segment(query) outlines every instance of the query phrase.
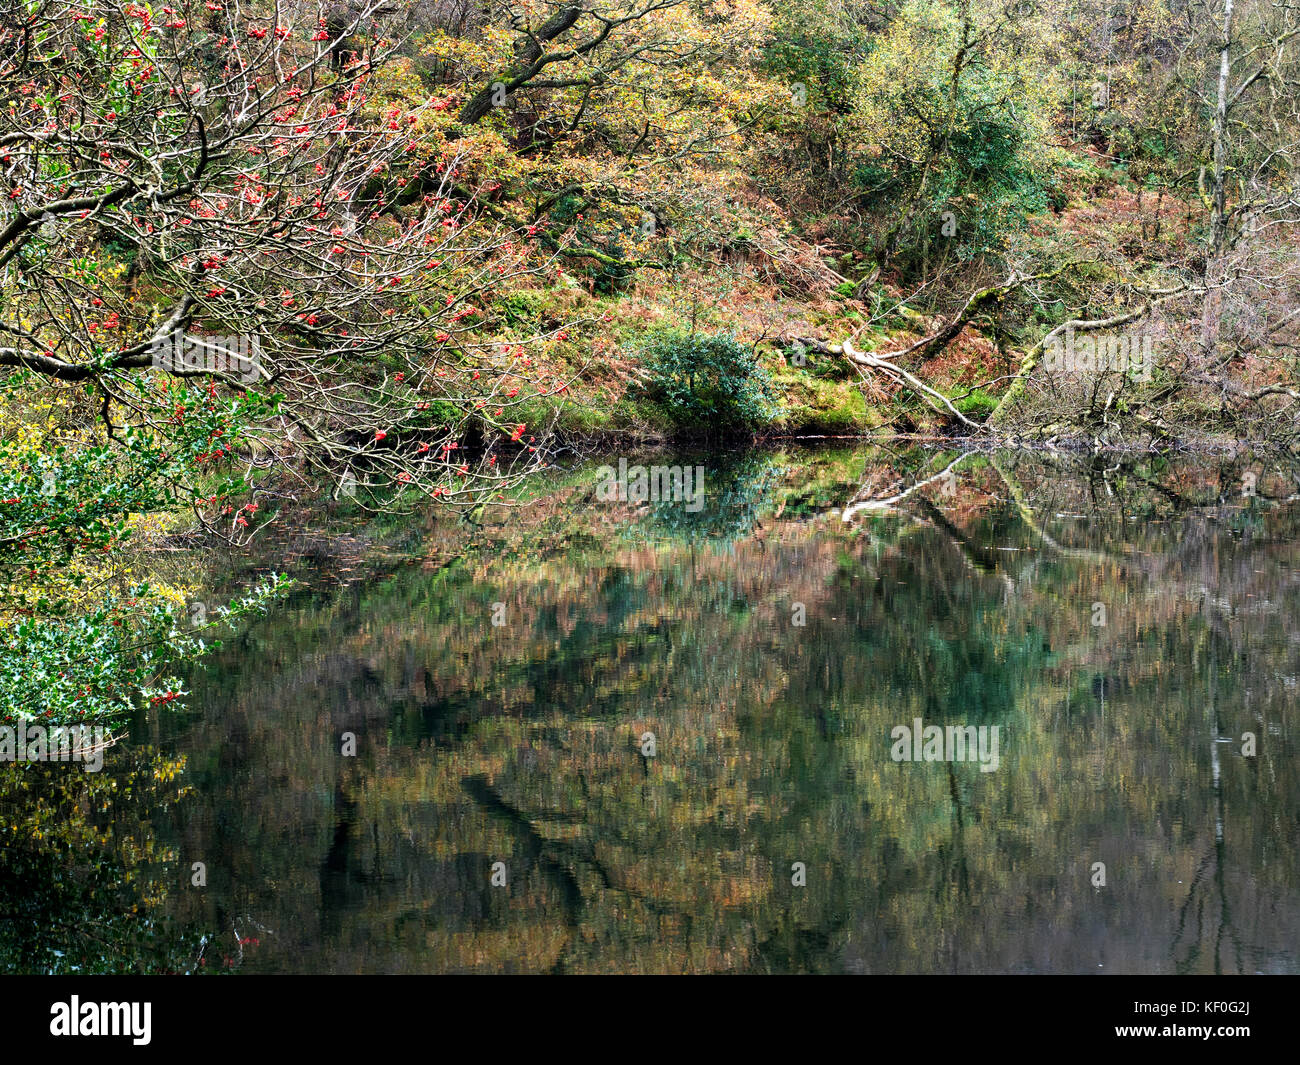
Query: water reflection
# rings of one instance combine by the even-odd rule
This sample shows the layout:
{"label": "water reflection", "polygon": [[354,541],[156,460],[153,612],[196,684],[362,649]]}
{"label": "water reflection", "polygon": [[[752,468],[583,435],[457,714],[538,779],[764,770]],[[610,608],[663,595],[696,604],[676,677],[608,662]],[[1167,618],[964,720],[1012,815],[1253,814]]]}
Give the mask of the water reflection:
{"label": "water reflection", "polygon": [[[672,504],[602,505],[591,500],[592,464],[511,516],[373,526],[265,545],[272,564],[292,553],[303,588],[195,678],[190,712],[138,721],[134,744],[184,762],[184,796],[133,792],[141,817],[117,817],[120,795],[107,798],[102,862],[151,838],[157,883],[141,911],[207,940],[207,959],[249,971],[374,972],[461,971],[1300,972],[1300,792],[1296,756],[1299,533],[1292,472],[1262,462],[973,455],[890,507],[844,506],[891,499],[958,457],[915,448],[753,454],[708,466],[708,505],[697,515]],[[891,729],[913,722],[999,726],[1001,764],[891,761]],[[36,968],[31,940],[0,939],[0,967]],[[71,859],[24,836],[35,877]],[[0,822],[34,801],[0,784]],[[25,906],[29,889],[3,876],[0,907]],[[135,763],[110,757],[101,779],[125,785]],[[109,902],[88,899],[85,920],[109,920]],[[1240,495],[1242,469],[1260,474],[1254,497]],[[191,885],[192,862],[206,863],[207,887]],[[489,884],[500,861],[507,885]]]}

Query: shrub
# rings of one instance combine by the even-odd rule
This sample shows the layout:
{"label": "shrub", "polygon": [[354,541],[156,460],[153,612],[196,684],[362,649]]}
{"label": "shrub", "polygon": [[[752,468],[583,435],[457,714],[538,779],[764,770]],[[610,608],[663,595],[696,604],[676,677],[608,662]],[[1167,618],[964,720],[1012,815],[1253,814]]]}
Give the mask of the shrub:
{"label": "shrub", "polygon": [[759,365],[754,353],[728,334],[707,335],[671,330],[649,333],[636,350],[649,376],[639,393],[663,410],[671,424],[682,432],[707,435],[748,433],[776,415],[775,387],[765,369]]}

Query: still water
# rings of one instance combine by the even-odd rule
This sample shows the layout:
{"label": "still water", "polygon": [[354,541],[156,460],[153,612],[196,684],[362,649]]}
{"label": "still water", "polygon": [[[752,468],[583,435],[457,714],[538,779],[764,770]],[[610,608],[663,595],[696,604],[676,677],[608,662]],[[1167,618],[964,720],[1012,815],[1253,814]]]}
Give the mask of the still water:
{"label": "still water", "polygon": [[[247,556],[198,551],[169,561],[231,591],[274,568],[301,582],[287,600],[192,672],[185,710],[142,714],[96,775],[55,767],[1,767],[0,817],[27,825],[0,882],[0,971],[1160,973],[1300,972],[1300,506],[1296,469],[1258,458],[976,454],[888,505],[959,455],[902,444],[646,460],[704,465],[705,504],[598,502],[595,463],[547,475],[512,512],[377,520],[347,513],[285,518]],[[997,729],[997,762],[896,759],[895,729],[916,723]]]}

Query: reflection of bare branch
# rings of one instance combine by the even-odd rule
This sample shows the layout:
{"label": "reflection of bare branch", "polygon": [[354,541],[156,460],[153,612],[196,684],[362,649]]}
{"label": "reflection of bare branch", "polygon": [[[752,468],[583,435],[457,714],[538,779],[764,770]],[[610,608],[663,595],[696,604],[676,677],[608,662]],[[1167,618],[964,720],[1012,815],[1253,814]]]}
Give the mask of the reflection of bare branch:
{"label": "reflection of bare branch", "polygon": [[[982,557],[961,533],[936,507],[923,497],[919,497],[921,505],[926,512],[927,520],[923,522],[943,533],[957,549],[967,567],[981,574],[998,576],[1008,594],[1014,593],[1014,583],[1009,576],[1001,572],[995,562]],[[891,510],[922,488],[951,476],[956,466],[976,452],[966,450],[938,473],[918,481],[889,497],[860,499],[865,489],[860,489],[842,512],[842,520],[849,523],[860,511],[880,511]]]}
{"label": "reflection of bare branch", "polygon": [[1002,468],[996,457],[990,456],[990,463],[1008,489],[1012,500],[1024,522],[1040,539],[1046,545],[1064,556],[1080,559],[1098,564],[1111,563],[1124,563],[1126,559],[1101,551],[1064,546],[1051,537],[1036,521],[1023,489],[1015,479]]}
{"label": "reflection of bare branch", "polygon": [[920,505],[929,518],[931,526],[942,532],[958,548],[967,567],[980,574],[987,576],[995,576],[1000,580],[1007,595],[1013,595],[1015,591],[1015,584],[1011,577],[1003,571],[997,560],[986,557],[938,508],[925,497],[920,497]]}
{"label": "reflection of bare branch", "polygon": [[901,492],[886,498],[858,500],[861,492],[853,497],[843,510],[842,520],[849,523],[860,510],[887,510],[894,507],[919,489],[944,478],[959,464],[975,452],[967,450],[941,471],[912,485]]}

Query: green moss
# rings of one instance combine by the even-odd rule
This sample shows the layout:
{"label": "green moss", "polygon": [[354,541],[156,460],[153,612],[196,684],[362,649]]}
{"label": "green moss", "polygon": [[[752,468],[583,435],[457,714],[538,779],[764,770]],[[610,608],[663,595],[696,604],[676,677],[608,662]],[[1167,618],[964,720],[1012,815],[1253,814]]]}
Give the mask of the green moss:
{"label": "green moss", "polygon": [[962,414],[975,419],[987,418],[997,406],[999,400],[980,389],[976,390],[959,400],[955,401],[954,405]]}
{"label": "green moss", "polygon": [[783,397],[783,414],[778,423],[785,432],[844,434],[866,431],[880,424],[880,413],[869,407],[855,382],[822,379],[793,371],[785,371],[776,377],[776,384]]}

